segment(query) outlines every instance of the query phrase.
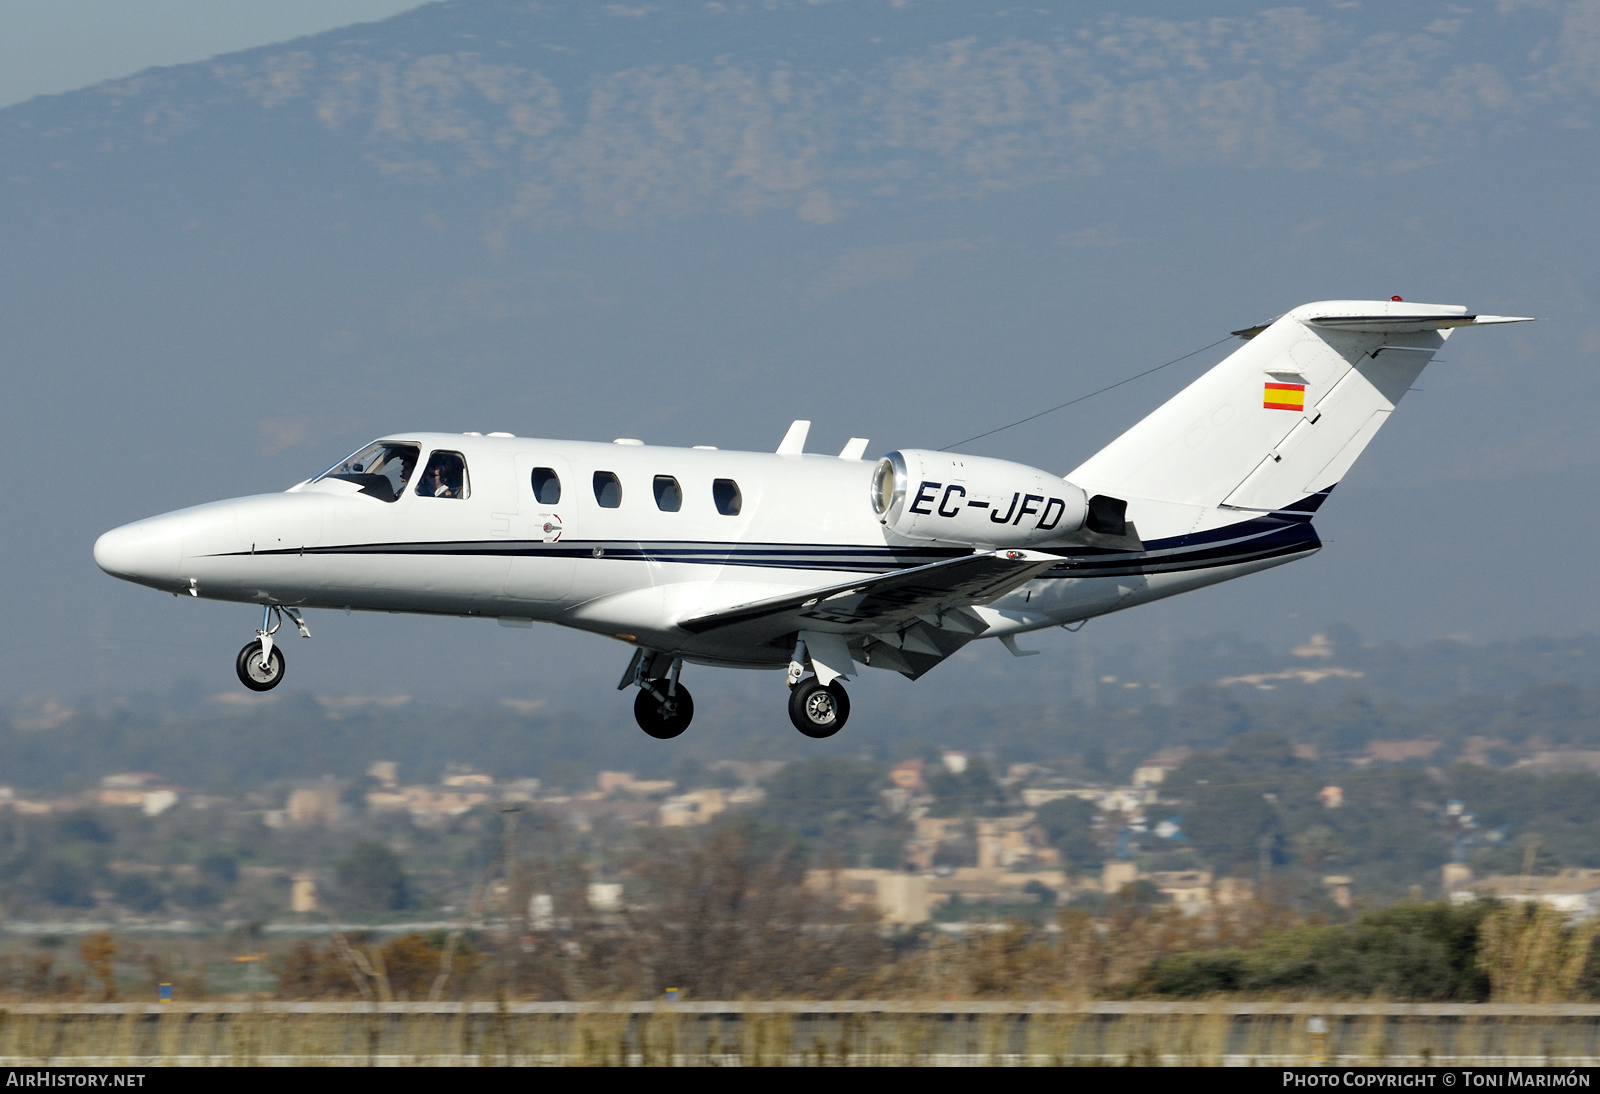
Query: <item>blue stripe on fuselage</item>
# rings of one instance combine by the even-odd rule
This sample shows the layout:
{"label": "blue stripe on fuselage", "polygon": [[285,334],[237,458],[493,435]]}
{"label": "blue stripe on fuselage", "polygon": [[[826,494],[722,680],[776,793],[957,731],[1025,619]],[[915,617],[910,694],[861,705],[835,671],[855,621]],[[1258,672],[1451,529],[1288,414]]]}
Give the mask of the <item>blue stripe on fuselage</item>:
{"label": "blue stripe on fuselage", "polygon": [[[764,544],[683,541],[571,540],[552,543],[502,540],[354,544],[229,553],[233,555],[369,555],[470,557],[495,556],[586,559],[882,574],[975,553],[975,548],[807,544]],[[1255,515],[1243,521],[1206,531],[1144,542],[1142,550],[1080,545],[1039,549],[1063,560],[1040,576],[1044,578],[1078,578],[1178,572],[1244,563],[1314,551],[1322,545],[1309,520],[1330,491],[1322,491],[1284,510]]]}

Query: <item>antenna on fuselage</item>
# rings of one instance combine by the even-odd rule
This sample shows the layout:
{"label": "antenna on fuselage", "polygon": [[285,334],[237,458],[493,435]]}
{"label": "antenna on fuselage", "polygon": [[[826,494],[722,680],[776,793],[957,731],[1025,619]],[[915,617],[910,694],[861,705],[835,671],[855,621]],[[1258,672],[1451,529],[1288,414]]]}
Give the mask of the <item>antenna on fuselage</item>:
{"label": "antenna on fuselage", "polygon": [[793,456],[802,455],[811,423],[809,420],[794,420],[777,448],[776,453],[780,455]]}

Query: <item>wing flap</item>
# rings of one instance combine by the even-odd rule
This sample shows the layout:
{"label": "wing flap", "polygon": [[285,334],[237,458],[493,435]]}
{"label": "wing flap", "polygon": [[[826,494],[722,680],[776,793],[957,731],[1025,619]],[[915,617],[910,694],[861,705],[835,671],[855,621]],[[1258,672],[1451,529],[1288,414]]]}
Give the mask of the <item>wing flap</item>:
{"label": "wing flap", "polygon": [[[1059,557],[1041,552],[1008,550],[983,552],[855,581],[746,604],[682,620],[676,625],[693,635],[733,627],[754,627],[775,637],[801,629],[849,634],[880,632],[929,619],[940,620],[944,614],[996,599],[1060,562]],[[961,612],[950,621],[968,638],[980,619],[971,612]]]}

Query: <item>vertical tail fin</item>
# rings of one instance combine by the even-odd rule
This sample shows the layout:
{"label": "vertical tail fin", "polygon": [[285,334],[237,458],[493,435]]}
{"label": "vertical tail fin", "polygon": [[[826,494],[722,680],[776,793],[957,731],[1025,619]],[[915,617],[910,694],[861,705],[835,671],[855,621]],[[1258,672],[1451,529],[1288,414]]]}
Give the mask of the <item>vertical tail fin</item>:
{"label": "vertical tail fin", "polygon": [[1333,486],[1342,478],[1455,327],[1522,320],[1506,317],[1469,315],[1464,307],[1385,301],[1339,301],[1302,305],[1263,328],[1240,332],[1249,341],[1066,477],[1089,492],[1210,507],[1224,506],[1250,510],[1281,510]]}

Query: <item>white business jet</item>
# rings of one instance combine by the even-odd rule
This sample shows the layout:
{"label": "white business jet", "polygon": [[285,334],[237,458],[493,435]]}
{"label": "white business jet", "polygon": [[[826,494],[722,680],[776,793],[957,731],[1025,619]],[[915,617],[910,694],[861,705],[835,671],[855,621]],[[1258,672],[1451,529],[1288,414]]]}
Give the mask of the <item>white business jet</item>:
{"label": "white business jet", "polygon": [[1065,477],[1011,461],[908,448],[868,462],[865,439],[853,438],[837,457],[803,453],[809,422],[795,421],[774,454],[523,438],[505,433],[392,433],[284,492],[211,503],[132,523],[100,536],[93,556],[108,574],[180,595],[261,605],[261,626],[236,658],[243,686],[263,692],[282,682],[286,659],[275,638],[285,616],[308,638],[302,609],[317,608],[494,617],[509,627],[545,621],[613,637],[633,649],[618,690],[636,687],[636,721],[651,737],[674,738],[689,726],[694,704],[679,675],[683,664],[788,670],[790,718],[803,734],[822,739],[840,730],[850,711],[843,680],[865,665],[918,678],[972,640],[995,637],[1019,657],[1018,634],[1080,621],[1300,559],[1321,548],[1311,519],[1454,328],[1525,321],[1394,299],[1306,304],[1268,324],[1237,332],[1247,343]]}

